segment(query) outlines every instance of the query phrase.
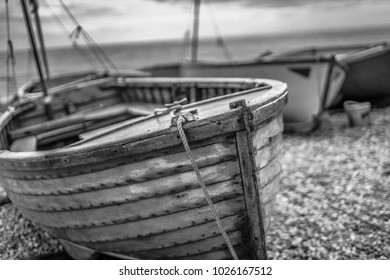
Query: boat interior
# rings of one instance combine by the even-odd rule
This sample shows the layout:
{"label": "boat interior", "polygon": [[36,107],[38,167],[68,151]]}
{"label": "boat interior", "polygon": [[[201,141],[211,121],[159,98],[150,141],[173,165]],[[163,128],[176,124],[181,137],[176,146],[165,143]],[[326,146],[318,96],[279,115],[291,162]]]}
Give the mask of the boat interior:
{"label": "boat interior", "polygon": [[46,104],[47,97],[28,98],[16,104],[4,114],[0,123],[2,127],[1,142],[2,149],[18,152],[55,149],[84,142],[99,135],[107,134],[117,129],[123,125],[130,125],[163,114],[169,114],[175,107],[211,99],[223,98],[234,93],[261,87],[267,88],[267,84],[244,83],[242,79],[238,79],[234,82],[221,83],[218,79],[170,79],[128,78],[105,77],[103,78],[69,85],[50,92],[50,103]]}

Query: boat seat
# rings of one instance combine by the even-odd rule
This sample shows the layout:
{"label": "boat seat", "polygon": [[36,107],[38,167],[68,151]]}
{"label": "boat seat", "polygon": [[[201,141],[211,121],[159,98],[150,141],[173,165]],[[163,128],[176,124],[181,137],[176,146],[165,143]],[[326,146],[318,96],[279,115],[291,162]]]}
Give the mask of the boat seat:
{"label": "boat seat", "polygon": [[103,121],[114,118],[126,115],[130,115],[134,117],[139,116],[145,116],[153,113],[155,108],[162,105],[142,103],[135,103],[133,104],[120,104],[112,106],[106,108],[102,108],[88,112],[81,112],[63,117],[58,119],[52,120],[22,128],[11,131],[10,134],[11,138],[14,139],[24,138],[28,136],[34,135],[38,135],[42,133],[71,126],[88,122],[96,122]]}
{"label": "boat seat", "polygon": [[28,136],[26,137],[20,138],[13,141],[10,147],[10,151],[15,152],[19,152],[36,151],[37,149],[38,141],[36,136]]}

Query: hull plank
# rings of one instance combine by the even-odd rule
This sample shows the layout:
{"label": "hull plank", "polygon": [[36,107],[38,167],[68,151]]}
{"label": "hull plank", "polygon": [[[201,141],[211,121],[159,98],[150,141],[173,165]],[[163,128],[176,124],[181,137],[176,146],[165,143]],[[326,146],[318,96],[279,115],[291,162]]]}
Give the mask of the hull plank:
{"label": "hull plank", "polygon": [[[182,229],[188,227],[197,225],[214,220],[210,211],[209,206],[205,206],[197,208],[183,211],[151,219],[140,219],[132,222],[120,223],[105,226],[84,228],[46,228],[47,231],[60,238],[72,241],[76,243],[101,242],[108,242],[112,241],[160,234],[171,231]],[[244,197],[239,197],[214,203],[221,219],[235,214],[242,213],[245,209]]]}
{"label": "hull plank", "polygon": [[[99,171],[92,172],[94,166],[79,166],[79,173],[83,172],[82,174],[73,176],[67,174],[67,168],[56,170],[44,170],[28,180],[24,179],[25,172],[15,170],[4,172],[4,176],[9,176],[10,178],[5,180],[7,185],[9,185],[15,192],[23,194],[42,195],[74,193],[99,189],[108,188],[111,186],[120,185],[124,182],[133,183],[156,179],[181,172],[192,170],[185,153],[181,152],[160,157],[148,159],[127,164],[119,165],[119,161],[110,162],[106,163],[107,168]],[[195,160],[200,168],[207,166],[213,165],[236,158],[236,152],[232,141],[227,143],[218,143],[210,146],[202,147],[194,151]],[[43,178],[44,174],[50,178],[39,179],[40,174]],[[125,163],[128,159],[122,159]]]}
{"label": "hull plank", "polygon": [[[70,227],[74,228],[99,226],[137,220],[138,219],[146,219],[156,217],[189,209],[201,207],[207,204],[204,198],[202,190],[198,188],[183,192],[159,197],[155,197],[117,205],[113,204],[105,207],[95,208],[89,208],[72,211],[50,212],[38,212],[22,208],[21,211],[25,216],[34,221],[39,221],[44,226],[56,228],[63,228]],[[236,179],[215,184],[208,187],[211,196],[214,201],[222,200],[236,197],[241,195],[240,181]]]}
{"label": "hull plank", "polygon": [[[131,248],[133,252],[144,250],[148,250],[169,247],[214,236],[217,235],[221,235],[215,221],[213,221],[177,230],[159,234],[136,238],[109,242],[86,243],[82,244],[98,251],[114,251],[118,252],[126,248]],[[221,219],[222,224],[227,232],[237,230],[246,225],[246,216],[245,212],[240,213]]]}
{"label": "hull plank", "polygon": [[[66,195],[27,195],[12,193],[11,191],[10,196],[15,203],[19,203],[29,209],[48,212],[72,210],[95,207],[101,207],[118,204],[126,202],[135,202],[139,200],[161,196],[168,194],[174,194],[192,189],[198,187],[197,179],[193,171],[188,171],[175,175],[171,175],[138,183],[128,184],[122,184],[108,188],[103,188],[92,191],[77,192]],[[227,161],[211,166],[204,167],[200,169],[202,177],[207,185],[230,180],[239,174],[239,169],[237,163],[233,161]]]}

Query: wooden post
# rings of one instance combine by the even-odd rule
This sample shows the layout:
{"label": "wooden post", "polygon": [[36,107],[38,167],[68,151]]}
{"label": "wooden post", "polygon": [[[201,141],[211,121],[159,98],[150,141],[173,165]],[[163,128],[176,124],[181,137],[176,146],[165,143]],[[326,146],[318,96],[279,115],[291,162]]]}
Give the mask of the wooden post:
{"label": "wooden post", "polygon": [[260,196],[257,179],[254,174],[255,170],[255,165],[253,151],[253,145],[250,126],[251,116],[251,112],[246,106],[246,100],[240,100],[235,102],[230,103],[230,108],[233,109],[241,107],[243,115],[242,118],[245,124],[246,131],[240,131],[236,133],[236,140],[242,178],[244,194],[250,228],[250,240],[252,252],[255,259],[267,259],[267,253],[263,219]]}

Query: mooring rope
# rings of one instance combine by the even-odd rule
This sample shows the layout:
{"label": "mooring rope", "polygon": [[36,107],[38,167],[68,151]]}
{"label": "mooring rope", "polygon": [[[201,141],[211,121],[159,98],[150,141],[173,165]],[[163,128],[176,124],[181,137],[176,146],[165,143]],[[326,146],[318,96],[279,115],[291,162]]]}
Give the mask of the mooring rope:
{"label": "mooring rope", "polygon": [[232,256],[234,260],[238,260],[238,257],[234,249],[229,237],[226,232],[219,217],[218,213],[213,203],[210,195],[206,187],[197,165],[194,159],[192,152],[190,148],[182,125],[185,120],[184,115],[180,115],[177,120],[177,125],[179,134],[184,147],[186,151],[187,156],[191,162],[194,171],[197,177],[199,185],[200,185],[203,191],[212,213],[219,229],[225,241]]}

